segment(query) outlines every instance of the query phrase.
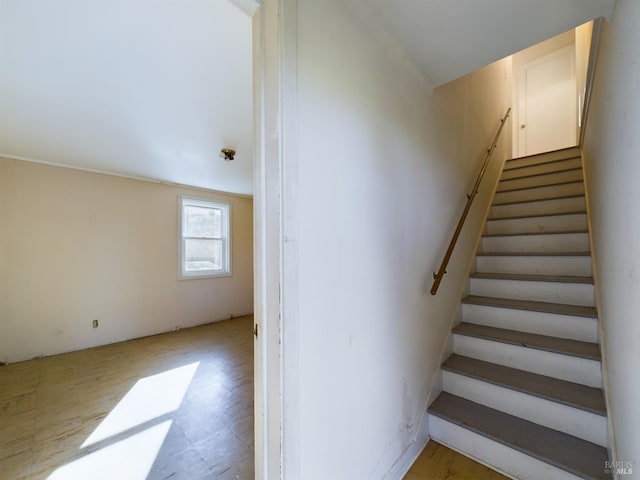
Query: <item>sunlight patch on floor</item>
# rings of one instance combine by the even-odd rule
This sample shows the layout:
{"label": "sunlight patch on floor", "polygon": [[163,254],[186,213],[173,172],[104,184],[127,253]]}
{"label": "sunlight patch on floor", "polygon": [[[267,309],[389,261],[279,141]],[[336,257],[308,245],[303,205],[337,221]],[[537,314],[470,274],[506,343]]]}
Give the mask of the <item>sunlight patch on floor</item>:
{"label": "sunlight patch on floor", "polygon": [[82,445],[81,449],[131,429],[177,410],[179,407],[200,362],[196,362],[188,365],[170,370],[139,380],[114,408]]}
{"label": "sunlight patch on floor", "polygon": [[116,442],[59,468],[50,476],[47,480],[76,480],[81,479],[104,480],[145,480],[148,475],[172,423],[171,419]]}
{"label": "sunlight patch on floor", "polygon": [[145,480],[150,471],[168,433],[172,423],[171,419],[162,419],[167,415],[178,410],[200,363],[196,362],[191,364],[140,379],[136,383],[85,441],[81,446],[81,450],[102,442],[106,445],[59,468],[49,476],[47,480],[72,480],[88,478],[94,479]]}

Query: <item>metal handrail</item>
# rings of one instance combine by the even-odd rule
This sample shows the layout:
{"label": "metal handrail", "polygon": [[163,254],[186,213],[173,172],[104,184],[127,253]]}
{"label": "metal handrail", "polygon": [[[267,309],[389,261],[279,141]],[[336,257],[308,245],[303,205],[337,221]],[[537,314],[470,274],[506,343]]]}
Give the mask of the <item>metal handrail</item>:
{"label": "metal handrail", "polygon": [[432,295],[436,294],[443,277],[446,273],[447,266],[456,244],[473,201],[478,192],[479,186],[486,171],[490,159],[496,147],[499,138],[505,123],[511,112],[510,106],[501,120],[500,125],[491,145],[487,151],[487,155],[470,194],[467,194],[467,202],[442,262],[438,272],[433,274],[434,278],[434,282],[430,291]]}

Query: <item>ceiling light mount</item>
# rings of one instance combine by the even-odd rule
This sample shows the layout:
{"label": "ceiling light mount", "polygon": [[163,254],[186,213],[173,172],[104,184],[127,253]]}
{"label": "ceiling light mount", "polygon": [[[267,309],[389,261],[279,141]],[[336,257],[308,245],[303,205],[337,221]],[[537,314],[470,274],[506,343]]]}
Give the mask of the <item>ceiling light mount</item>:
{"label": "ceiling light mount", "polygon": [[220,150],[222,151],[220,156],[226,161],[233,161],[236,154],[236,150],[228,148],[224,148]]}

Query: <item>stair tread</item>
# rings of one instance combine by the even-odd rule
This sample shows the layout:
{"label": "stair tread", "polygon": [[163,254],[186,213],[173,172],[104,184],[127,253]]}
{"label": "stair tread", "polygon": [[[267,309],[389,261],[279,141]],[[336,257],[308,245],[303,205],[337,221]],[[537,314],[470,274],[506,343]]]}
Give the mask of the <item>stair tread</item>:
{"label": "stair tread", "polygon": [[471,295],[462,299],[462,303],[482,305],[521,310],[538,311],[538,312],[559,314],[564,315],[581,316],[591,318],[597,318],[596,307],[545,302],[528,300],[521,300]]}
{"label": "stair tread", "polygon": [[560,216],[579,215],[586,215],[587,212],[584,210],[575,210],[571,211],[552,213],[538,213],[532,214],[518,215],[499,217],[491,217],[486,220],[488,221],[500,221],[504,220],[525,219],[533,218],[552,217]]}
{"label": "stair tread", "polygon": [[583,179],[579,180],[575,180],[563,181],[545,184],[521,187],[516,187],[501,189],[496,189],[496,194],[500,193],[504,193],[520,191],[527,190],[539,189],[541,188],[559,186],[579,183],[583,183]]}
{"label": "stair tread", "polygon": [[581,341],[548,336],[518,331],[486,326],[463,322],[456,326],[453,330],[454,333],[500,342],[577,357],[598,361],[600,360],[600,352],[597,344]]}
{"label": "stair tread", "polygon": [[581,257],[583,256],[590,257],[591,253],[588,251],[564,252],[551,252],[546,251],[542,252],[477,252],[476,256],[530,256],[534,257],[543,256],[557,257],[562,256],[569,256],[573,257],[576,256]]}
{"label": "stair tread", "polygon": [[[558,153],[565,152],[570,153],[570,151],[580,147],[576,144],[575,146],[565,147],[559,149],[527,155],[511,158],[506,160],[507,164],[514,161],[520,160],[537,157]],[[566,158],[575,158],[581,155],[579,153],[576,155],[571,155]],[[566,159],[565,157],[561,159]]]}
{"label": "stair tread", "polygon": [[499,202],[494,201],[491,206],[496,206],[511,205],[527,203],[540,202],[555,200],[561,199],[574,198],[584,197],[586,196],[582,193],[578,194],[571,194],[559,195],[552,197],[547,198],[531,199],[526,200],[506,201]]}
{"label": "stair tread", "polygon": [[592,479],[611,479],[610,475],[604,473],[604,466],[609,457],[605,448],[575,437],[499,411],[445,392],[442,392],[429,408],[429,413],[495,441],[583,478]]}
{"label": "stair tread", "polygon": [[442,368],[459,374],[535,396],[553,401],[603,416],[606,416],[606,408],[603,394],[601,389],[596,388],[496,364],[459,355],[454,353],[443,363]]}
{"label": "stair tread", "polygon": [[571,234],[583,234],[588,233],[588,229],[569,229],[567,230],[552,230],[548,231],[526,232],[516,232],[504,233],[484,234],[483,237],[495,237],[518,236],[545,235]]}
{"label": "stair tread", "polygon": [[[578,167],[571,167],[537,173],[525,174],[509,178],[501,178],[500,181],[508,181],[525,178],[548,175],[553,174],[562,173],[575,170],[582,170],[582,166]],[[580,157],[575,157],[573,158],[565,159],[549,162],[538,164],[529,165],[503,170],[503,172],[511,172],[515,171],[519,169],[530,168],[534,168],[538,166],[544,165],[548,165],[556,163],[565,162],[572,160]]]}
{"label": "stair tread", "polygon": [[526,274],[504,273],[478,272],[470,274],[470,278],[492,279],[503,280],[530,281],[543,282],[566,283],[593,284],[593,278],[588,276],[549,275],[539,274]]}

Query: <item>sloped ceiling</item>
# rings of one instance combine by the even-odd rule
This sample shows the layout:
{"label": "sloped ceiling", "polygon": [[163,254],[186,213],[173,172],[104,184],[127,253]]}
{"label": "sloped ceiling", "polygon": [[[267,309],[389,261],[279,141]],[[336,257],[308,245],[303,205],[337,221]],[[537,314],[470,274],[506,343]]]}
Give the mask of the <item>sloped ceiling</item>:
{"label": "sloped ceiling", "polygon": [[[251,18],[228,0],[0,0],[0,155],[165,181],[242,194],[251,194],[253,161],[251,50]],[[234,148],[238,152],[234,162],[226,162],[218,156],[222,147]]]}
{"label": "sloped ceiling", "polygon": [[435,87],[471,72],[479,68],[600,16],[611,17],[615,0],[392,0],[346,0],[358,11],[368,10],[364,16],[375,19],[375,28],[382,28],[407,55]]}

